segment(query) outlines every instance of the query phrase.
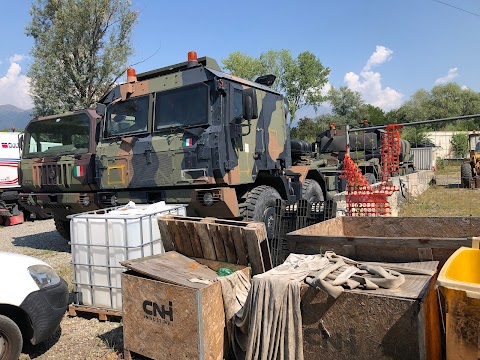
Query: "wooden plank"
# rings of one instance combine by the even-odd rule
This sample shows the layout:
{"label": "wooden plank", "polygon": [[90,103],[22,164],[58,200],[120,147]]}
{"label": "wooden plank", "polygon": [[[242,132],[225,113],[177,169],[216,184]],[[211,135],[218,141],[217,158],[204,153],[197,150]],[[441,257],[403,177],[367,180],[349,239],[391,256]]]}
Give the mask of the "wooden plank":
{"label": "wooden plank", "polygon": [[175,250],[175,246],[174,244],[172,235],[170,233],[168,225],[168,220],[163,217],[158,220],[158,224],[162,240],[165,250],[166,251],[171,251]]}
{"label": "wooden plank", "polygon": [[227,258],[224,244],[219,230],[219,226],[212,224],[209,225],[209,230],[212,238],[215,249],[216,256],[216,260],[221,261],[227,261]]}
{"label": "wooden plank", "polygon": [[183,254],[185,253],[185,250],[183,246],[182,242],[180,238],[180,234],[178,231],[177,225],[174,220],[167,220],[167,223],[168,231],[172,240],[174,249],[180,253]]}
{"label": "wooden plank", "polygon": [[207,284],[191,282],[190,279],[197,278],[214,281],[217,277],[216,272],[201,264],[175,251],[171,251],[166,253],[138,259],[121,262],[122,265],[134,271],[148,276],[154,279],[170,283],[198,289],[204,288]]}
{"label": "wooden plank", "polygon": [[237,257],[238,263],[244,265],[248,265],[247,250],[245,245],[244,234],[243,228],[241,227],[232,226],[230,230],[231,237],[232,237],[235,250]]}
{"label": "wooden plank", "polygon": [[204,259],[217,260],[214,244],[209,231],[207,222],[199,222],[193,224],[199,237],[199,240],[201,244]]}
{"label": "wooden plank", "polygon": [[197,232],[194,223],[190,221],[185,221],[184,224],[188,231],[190,235],[190,239],[194,257],[202,258],[203,257],[203,253],[198,233]]}
{"label": "wooden plank", "polygon": [[179,251],[181,253],[189,257],[195,256],[194,255],[194,254],[191,242],[190,234],[188,230],[185,225],[185,221],[175,221],[175,224],[178,230],[179,236],[179,240],[181,243],[183,247],[183,252]]}
{"label": "wooden plank", "polygon": [[265,266],[263,261],[262,252],[259,241],[258,230],[259,227],[258,224],[252,223],[247,225],[244,229],[244,235],[246,243],[246,247],[248,251],[248,258],[250,262],[252,269],[253,275],[259,274],[265,272]]}
{"label": "wooden plank", "polygon": [[223,241],[224,246],[227,259],[227,262],[231,263],[236,264],[238,263],[238,259],[235,250],[235,248],[231,234],[231,229],[235,227],[231,226],[224,226],[220,225],[216,227],[219,235]]}
{"label": "wooden plank", "polygon": [[286,234],[288,242],[305,243],[322,245],[355,245],[389,247],[402,247],[425,248],[435,248],[456,249],[462,246],[471,247],[471,241],[466,238],[429,238],[407,237],[396,238],[380,237],[353,237],[331,236],[300,235],[296,234]]}
{"label": "wooden plank", "polygon": [[83,313],[95,314],[99,317],[97,318],[101,321],[105,321],[108,320],[107,316],[122,317],[122,312],[113,310],[102,309],[85,306],[74,304],[70,304],[68,308],[68,315],[74,317],[79,315],[78,312]]}

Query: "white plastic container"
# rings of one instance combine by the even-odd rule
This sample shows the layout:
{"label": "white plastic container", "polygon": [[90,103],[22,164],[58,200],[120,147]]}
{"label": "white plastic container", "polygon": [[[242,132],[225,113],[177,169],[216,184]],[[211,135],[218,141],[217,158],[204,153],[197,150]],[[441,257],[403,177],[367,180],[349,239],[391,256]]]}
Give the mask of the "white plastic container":
{"label": "white plastic container", "polygon": [[123,209],[119,207],[104,209],[70,216],[72,262],[73,266],[74,304],[102,309],[122,311],[121,274],[126,269],[118,263],[125,260],[139,258],[163,253],[164,249],[158,225],[158,218],[166,214],[186,215],[186,205],[167,205],[162,202],[150,205],[138,205],[132,209]]}

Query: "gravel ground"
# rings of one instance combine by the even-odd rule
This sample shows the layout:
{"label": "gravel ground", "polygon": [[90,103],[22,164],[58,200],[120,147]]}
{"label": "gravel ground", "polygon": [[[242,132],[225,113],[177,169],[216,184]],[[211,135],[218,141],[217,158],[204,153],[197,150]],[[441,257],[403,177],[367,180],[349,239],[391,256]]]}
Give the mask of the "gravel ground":
{"label": "gravel ground", "polygon": [[[35,359],[103,359],[110,360],[123,358],[123,336],[121,323],[117,321],[100,322],[96,316],[69,317],[65,315],[60,327],[54,335],[45,342],[36,346],[26,345],[23,350],[20,360]],[[8,227],[0,227],[0,251],[5,251],[24,254],[38,258],[50,264],[69,284],[70,289],[72,289],[71,281],[72,277],[70,245],[56,232],[53,220],[40,220],[33,222],[26,222],[22,224]]]}

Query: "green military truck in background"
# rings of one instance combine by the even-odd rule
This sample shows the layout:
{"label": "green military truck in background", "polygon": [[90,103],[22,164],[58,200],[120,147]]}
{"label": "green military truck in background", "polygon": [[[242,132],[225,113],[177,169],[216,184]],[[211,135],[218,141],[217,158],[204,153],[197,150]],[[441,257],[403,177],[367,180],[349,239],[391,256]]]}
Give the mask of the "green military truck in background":
{"label": "green military truck in background", "polygon": [[254,83],[222,72],[215,60],[206,57],[198,59],[193,51],[186,62],[136,75],[132,69],[127,70],[127,82],[112,89],[99,103],[96,109],[88,109],[31,120],[25,130],[19,174],[23,192],[20,197],[21,204],[31,212],[41,211],[53,214],[57,230],[66,238],[70,238],[67,215],[124,204],[131,200],[137,203],[161,202],[188,204],[187,215],[250,219],[266,222],[268,235],[272,237],[275,201],[279,199],[292,201],[303,198],[313,201],[331,200],[338,189],[338,165],[316,157],[311,150],[293,142],[295,149],[292,161],[291,144],[287,122],[288,105],[284,97],[270,87],[275,79],[273,75],[261,76]]}
{"label": "green military truck in background", "polygon": [[[382,142],[382,136],[385,130],[377,129],[369,130],[367,125],[364,131],[350,132],[349,137],[349,149],[350,156],[355,162],[368,182],[372,184],[382,180],[382,158],[381,154]],[[338,159],[341,167],[346,153],[346,148],[347,144],[345,130],[334,127],[321,133],[317,136],[315,144],[318,157],[323,158],[334,157]],[[399,165],[399,171],[394,176],[398,175],[403,176],[414,172],[413,155],[409,153],[411,147],[409,142],[405,140],[400,140]]]}

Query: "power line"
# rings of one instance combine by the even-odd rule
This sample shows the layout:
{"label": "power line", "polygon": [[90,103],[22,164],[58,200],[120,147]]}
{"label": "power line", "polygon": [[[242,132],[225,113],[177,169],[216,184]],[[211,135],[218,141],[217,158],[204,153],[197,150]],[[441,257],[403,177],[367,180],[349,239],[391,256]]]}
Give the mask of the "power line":
{"label": "power line", "polygon": [[437,0],[432,0],[434,1],[442,4],[456,9],[470,14],[475,16],[480,17],[480,15],[469,11],[462,8],[460,8],[450,4]]}

